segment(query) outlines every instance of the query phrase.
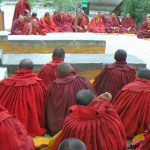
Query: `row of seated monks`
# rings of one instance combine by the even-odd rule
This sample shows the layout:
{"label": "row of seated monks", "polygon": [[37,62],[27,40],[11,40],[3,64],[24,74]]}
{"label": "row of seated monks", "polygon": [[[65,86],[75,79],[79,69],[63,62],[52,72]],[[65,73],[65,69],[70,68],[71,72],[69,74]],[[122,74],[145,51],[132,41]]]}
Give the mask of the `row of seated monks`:
{"label": "row of seated monks", "polygon": [[136,76],[136,68],[126,63],[127,53],[123,50],[117,50],[114,56],[115,62],[106,66],[91,83],[88,79],[77,74],[76,70],[69,64],[64,62],[65,60],[65,52],[63,48],[55,48],[52,57],[52,61],[49,62],[42,67],[37,74],[33,72],[34,68],[33,62],[29,59],[23,59],[19,64],[19,68],[15,74],[1,81],[0,82],[0,149],[7,150],[34,150],[34,145],[31,137],[49,135],[55,139],[54,141],[49,143],[46,149],[53,150],[126,150],[127,140],[132,140],[136,135],[140,136],[140,141],[134,140],[131,145],[133,147],[137,150],[150,150],[150,76],[150,70],[146,69],[139,69]]}
{"label": "row of seated monks", "polygon": [[109,17],[105,17],[101,12],[99,12],[93,17],[91,21],[89,21],[89,19],[87,15],[80,8],[77,13],[77,17],[72,16],[71,13],[66,13],[59,11],[55,11],[51,16],[49,12],[46,12],[44,16],[42,18],[38,19],[37,17],[37,13],[32,13],[31,17],[29,13],[24,16],[20,15],[19,18],[14,20],[12,26],[11,30],[11,34],[27,35],[31,34],[35,35],[39,34],[44,35],[48,33],[57,32],[76,32],[74,31],[81,32],[88,32],[86,31],[97,33],[118,33],[122,34],[123,33],[132,34],[136,34],[140,38],[150,38],[150,15],[148,14],[145,18],[138,32],[137,30],[136,23],[129,13],[124,17],[122,21],[121,22],[119,18],[115,13],[111,13]]}

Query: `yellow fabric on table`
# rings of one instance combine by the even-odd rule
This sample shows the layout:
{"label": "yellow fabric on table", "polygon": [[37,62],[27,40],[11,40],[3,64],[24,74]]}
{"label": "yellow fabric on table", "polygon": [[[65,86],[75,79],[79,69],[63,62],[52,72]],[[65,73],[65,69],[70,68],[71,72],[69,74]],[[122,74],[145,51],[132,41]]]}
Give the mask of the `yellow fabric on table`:
{"label": "yellow fabric on table", "polygon": [[91,79],[90,82],[92,85],[94,81],[94,79]]}

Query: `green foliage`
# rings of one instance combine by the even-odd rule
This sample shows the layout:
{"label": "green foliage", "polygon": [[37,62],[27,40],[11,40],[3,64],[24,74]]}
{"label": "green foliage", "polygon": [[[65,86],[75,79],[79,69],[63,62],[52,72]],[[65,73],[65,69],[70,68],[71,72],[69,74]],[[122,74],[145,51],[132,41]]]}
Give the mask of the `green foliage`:
{"label": "green foliage", "polygon": [[128,13],[130,13],[135,20],[137,24],[138,28],[139,26],[143,20],[146,14],[150,13],[150,0],[124,0],[121,7],[122,15],[124,16]]}

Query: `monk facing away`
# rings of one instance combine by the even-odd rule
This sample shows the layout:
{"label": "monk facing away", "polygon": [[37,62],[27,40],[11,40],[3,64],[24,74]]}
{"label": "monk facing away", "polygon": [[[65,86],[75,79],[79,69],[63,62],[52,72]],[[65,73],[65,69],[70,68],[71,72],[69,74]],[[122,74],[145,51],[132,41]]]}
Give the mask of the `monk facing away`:
{"label": "monk facing away", "polygon": [[65,52],[63,48],[55,48],[53,52],[52,59],[53,60],[43,66],[40,70],[38,74],[38,77],[42,79],[43,79],[44,82],[47,87],[48,87],[48,86],[50,83],[58,78],[57,68],[59,64],[64,62],[65,54]]}
{"label": "monk facing away", "polygon": [[3,107],[0,104],[0,149],[3,150],[34,150],[34,145],[32,139],[32,138],[27,135],[27,132],[23,126],[15,117],[16,116],[10,115],[10,114],[7,109]]}
{"label": "monk facing away", "polygon": [[150,123],[150,101],[149,103],[150,97],[150,70],[146,69],[142,69],[138,71],[138,78],[136,78],[136,80],[124,86],[120,92],[117,95],[112,102],[115,108],[121,119],[126,131],[126,134],[127,138],[131,138],[138,134],[142,133],[149,127]]}
{"label": "monk facing away", "polygon": [[84,89],[88,89],[93,91],[93,88],[89,81],[89,80],[76,74],[73,68],[70,64],[66,63],[63,63],[58,65],[58,79],[57,79],[51,83],[48,87],[46,98],[46,118],[47,128],[49,132],[50,135],[54,135],[60,131],[61,129],[62,131],[63,123],[65,118],[68,114],[68,111],[69,107],[75,104],[76,104],[76,94],[79,90]]}
{"label": "monk facing away", "polygon": [[138,38],[150,38],[150,16],[147,15],[146,20],[147,21],[144,21],[141,25],[137,35]]}
{"label": "monk facing away", "polygon": [[60,136],[57,140],[52,149],[53,150],[57,150],[58,145],[62,141],[67,138],[77,138],[81,140],[86,144],[87,150],[126,150],[126,137],[125,133],[124,128],[120,119],[113,106],[108,100],[97,97],[90,91],[85,89],[83,89],[77,93],[77,105],[70,107],[69,111],[69,115],[66,117],[61,135]]}
{"label": "monk facing away", "polygon": [[114,58],[116,61],[112,64],[107,65],[97,77],[95,78],[94,83],[94,88],[96,91],[98,95],[103,94],[101,93],[107,92],[111,93],[113,98],[114,98],[118,91],[121,90],[122,87],[135,79],[136,75],[135,67],[134,69],[132,66],[128,65],[126,61],[127,55],[126,51],[122,50],[117,50],[115,53]]}
{"label": "monk facing away", "polygon": [[5,79],[0,82],[0,104],[5,107],[6,107],[11,114],[16,116],[16,117],[24,126],[27,130],[29,135],[34,136],[42,135],[45,134],[45,121],[44,104],[44,100],[45,96],[46,88],[42,80],[43,79],[38,78],[36,74],[32,71],[34,67],[34,65],[32,61],[28,59],[23,59],[19,64],[19,68],[16,72],[16,74],[15,74],[10,77]]}

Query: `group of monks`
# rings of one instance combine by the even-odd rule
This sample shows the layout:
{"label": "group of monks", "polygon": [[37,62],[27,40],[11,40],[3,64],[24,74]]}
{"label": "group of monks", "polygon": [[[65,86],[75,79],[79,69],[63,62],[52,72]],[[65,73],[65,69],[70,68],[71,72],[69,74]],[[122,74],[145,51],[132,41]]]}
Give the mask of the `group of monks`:
{"label": "group of monks", "polygon": [[137,135],[143,135],[140,140],[132,142],[131,147],[137,150],[149,150],[150,148],[150,95],[150,70],[146,69],[139,69],[136,74],[136,68],[126,63],[127,53],[123,50],[117,50],[114,56],[115,62],[106,66],[93,81],[95,82],[90,82],[88,79],[77,74],[76,70],[69,64],[64,62],[65,60],[65,52],[63,48],[55,48],[52,56],[52,60],[46,64],[39,70],[37,74],[33,72],[34,68],[33,62],[29,59],[24,59],[20,61],[18,69],[15,74],[1,81],[0,82],[0,149],[9,150],[16,150],[20,149],[25,150],[34,150],[34,145],[31,137],[42,136],[46,134],[55,138],[54,142],[48,145],[47,149],[52,150],[126,150],[127,140],[132,141]]}
{"label": "group of monks", "polygon": [[138,31],[137,30],[136,24],[134,20],[130,14],[128,13],[120,22],[120,18],[114,13],[111,13],[110,16],[106,17],[100,12],[98,12],[89,22],[89,19],[82,9],[79,9],[76,16],[74,16],[69,12],[66,13],[62,11],[55,11],[52,15],[48,12],[46,12],[44,16],[42,18],[38,19],[37,17],[37,13],[33,12],[31,16],[30,14],[31,10],[28,0],[20,0],[16,5],[14,15],[11,31],[11,34],[24,35],[29,35],[31,34],[36,35],[41,34],[39,35],[44,35],[48,33],[57,32],[84,32],[105,33],[117,33],[124,34],[122,33],[131,34],[137,34],[138,39],[139,38],[150,38],[150,14],[147,14],[147,15],[144,19]]}

